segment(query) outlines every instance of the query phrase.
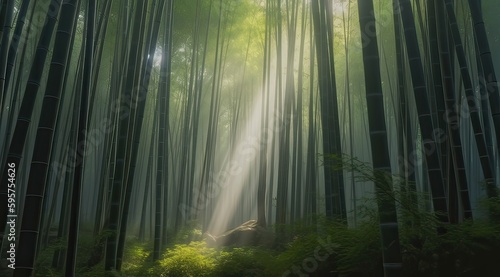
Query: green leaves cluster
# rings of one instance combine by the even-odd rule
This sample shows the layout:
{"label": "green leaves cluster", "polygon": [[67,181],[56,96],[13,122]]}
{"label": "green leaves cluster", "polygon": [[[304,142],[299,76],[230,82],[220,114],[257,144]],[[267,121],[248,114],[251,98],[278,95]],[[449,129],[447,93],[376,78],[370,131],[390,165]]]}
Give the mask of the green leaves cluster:
{"label": "green leaves cluster", "polygon": [[206,247],[205,242],[191,242],[190,244],[184,245],[176,245],[173,249],[169,249],[165,255],[164,258],[159,261],[159,266],[153,271],[158,274],[155,276],[180,276],[193,277],[198,276],[203,277],[214,276],[210,273],[215,269],[216,263],[215,255],[217,250]]}

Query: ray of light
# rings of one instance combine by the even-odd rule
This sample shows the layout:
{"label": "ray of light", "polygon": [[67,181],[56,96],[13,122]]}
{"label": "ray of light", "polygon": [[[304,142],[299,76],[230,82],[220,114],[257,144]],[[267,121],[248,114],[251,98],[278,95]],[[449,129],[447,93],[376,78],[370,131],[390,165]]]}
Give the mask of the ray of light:
{"label": "ray of light", "polygon": [[[218,175],[218,183],[214,185],[216,187],[214,192],[212,192],[213,199],[215,206],[212,217],[208,226],[208,231],[213,234],[220,234],[229,228],[235,226],[229,226],[235,215],[238,205],[242,204],[244,197],[251,197],[248,195],[244,195],[246,184],[256,188],[257,184],[255,181],[258,178],[252,178],[253,182],[249,184],[248,181],[252,172],[252,168],[259,157],[263,145],[260,140],[260,136],[263,131],[261,125],[261,104],[262,96],[260,92],[254,102],[254,104],[250,111],[248,119],[243,128],[241,139],[237,144],[233,153],[228,153],[225,159],[224,165]],[[268,132],[266,144],[272,138],[273,132]],[[240,218],[241,222],[257,218]]]}

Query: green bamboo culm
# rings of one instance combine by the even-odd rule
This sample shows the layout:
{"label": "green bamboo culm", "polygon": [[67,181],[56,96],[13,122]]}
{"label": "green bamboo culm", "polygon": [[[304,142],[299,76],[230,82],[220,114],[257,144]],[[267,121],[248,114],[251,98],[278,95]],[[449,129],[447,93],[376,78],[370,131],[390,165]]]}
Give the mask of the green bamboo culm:
{"label": "green bamboo culm", "polygon": [[[389,154],[388,140],[385,120],[379,120],[384,117],[384,103],[380,71],[379,52],[378,48],[374,9],[372,0],[358,0],[358,9],[362,40],[362,44],[367,107],[373,167],[376,181],[377,201],[379,213],[381,234],[383,250],[383,260],[384,276],[388,277],[395,276],[401,276],[402,264],[402,259],[399,238],[399,232],[396,206],[394,200],[385,196],[385,193],[393,191],[391,175],[391,164]],[[375,171],[379,171],[387,174],[379,174]]]}
{"label": "green bamboo culm", "polygon": [[33,155],[31,161],[31,166],[29,175],[25,200],[26,204],[24,208],[19,237],[19,243],[17,251],[19,259],[17,262],[14,272],[14,277],[29,276],[34,268],[35,257],[37,249],[33,246],[37,244],[39,238],[38,233],[40,226],[43,196],[44,198],[49,167],[50,154],[53,143],[54,132],[61,94],[64,89],[64,76],[70,62],[69,56],[73,27],[78,17],[79,0],[64,0],[61,6],[61,16],[58,21],[58,25],[54,45],[54,54],[51,61],[42,106],[41,113],[44,117],[40,117],[36,134]]}

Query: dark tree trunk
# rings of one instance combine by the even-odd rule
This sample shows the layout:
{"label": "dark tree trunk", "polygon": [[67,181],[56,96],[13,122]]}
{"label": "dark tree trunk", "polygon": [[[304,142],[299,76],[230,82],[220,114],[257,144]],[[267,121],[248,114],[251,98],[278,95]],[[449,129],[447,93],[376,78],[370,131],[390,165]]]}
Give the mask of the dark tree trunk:
{"label": "dark tree trunk", "polygon": [[399,238],[399,232],[395,202],[392,196],[393,192],[387,132],[385,121],[384,106],[380,69],[379,55],[377,41],[377,36],[373,4],[372,0],[358,0],[359,17],[362,37],[365,84],[371,148],[373,167],[375,171],[374,174],[380,223],[380,228],[382,236],[384,276],[401,276],[402,264],[402,259]]}
{"label": "dark tree trunk", "polygon": [[45,194],[48,165],[50,161],[50,157],[57,115],[59,110],[59,104],[60,96],[63,90],[64,76],[69,63],[69,56],[73,27],[78,17],[78,0],[65,0],[62,4],[61,12],[53,50],[54,54],[51,62],[45,94],[42,105],[41,115],[36,135],[35,143],[27,187],[24,210],[19,238],[18,254],[19,259],[14,272],[14,276],[28,276],[32,273],[35,260],[36,248],[32,245],[37,245],[43,198]]}
{"label": "dark tree trunk", "polygon": [[[323,153],[326,155],[335,155],[340,156],[342,153],[340,137],[340,133],[334,64],[333,41],[332,8],[330,2],[325,0],[312,0],[312,17],[314,25],[315,42],[317,55],[318,71],[318,79],[321,107],[321,117],[323,140]],[[343,175],[342,171],[335,171],[330,163],[328,158],[325,156],[324,176],[325,174],[325,195],[326,213],[327,217],[337,219],[346,219],[346,212]]]}
{"label": "dark tree trunk", "polygon": [[[85,53],[85,58],[81,94],[79,112],[79,116],[77,142],[77,149],[86,149],[87,138],[85,134],[87,129],[88,103],[92,80],[91,79],[92,73],[94,45],[94,25],[96,9],[96,0],[88,0],[86,12],[86,30],[85,45],[84,49]],[[79,163],[75,162],[76,165],[74,171],[73,187],[71,199],[69,230],[67,247],[66,265],[65,276],[75,276],[76,258],[79,229],[81,196],[83,168],[83,161],[84,153],[75,153],[74,157],[81,159]]]}
{"label": "dark tree trunk", "polygon": [[395,12],[400,14],[402,19],[405,37],[405,42],[410,68],[413,86],[413,90],[416,103],[419,123],[422,133],[424,154],[427,165],[428,176],[430,183],[433,205],[435,211],[439,213],[438,216],[441,222],[449,222],[447,203],[439,154],[437,150],[437,145],[429,104],[427,89],[423,67],[422,65],[420,51],[416,32],[412,7],[410,0],[399,0],[399,7],[395,7]]}
{"label": "dark tree trunk", "polygon": [[[26,138],[31,121],[36,98],[38,93],[41,79],[52,36],[60,9],[60,0],[51,0],[51,6],[55,8],[49,11],[45,20],[45,24],[38,42],[33,65],[30,71],[29,77],[17,119],[12,139],[10,145],[6,161],[2,166],[2,177],[0,180],[0,203],[7,203],[7,194],[8,164],[14,164],[19,167],[21,161]],[[7,205],[0,205],[0,242],[2,241],[7,219]],[[9,144],[8,140],[6,143]]]}

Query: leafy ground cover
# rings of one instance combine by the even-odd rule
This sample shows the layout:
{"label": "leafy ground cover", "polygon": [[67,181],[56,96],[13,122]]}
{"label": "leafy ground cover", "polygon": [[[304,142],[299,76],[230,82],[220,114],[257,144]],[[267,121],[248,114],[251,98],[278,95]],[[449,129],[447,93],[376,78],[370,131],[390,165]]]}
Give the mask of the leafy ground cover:
{"label": "leafy ground cover", "polygon": [[[318,227],[313,227],[311,219],[285,226],[286,237],[272,247],[236,247],[212,248],[207,246],[199,229],[192,227],[186,228],[173,238],[162,258],[156,262],[151,261],[152,243],[142,242],[134,238],[129,238],[121,272],[104,272],[102,262],[89,267],[86,261],[91,253],[94,239],[83,236],[80,241],[78,269],[78,276],[138,276],[191,276],[195,277],[258,276],[383,276],[380,234],[376,212],[366,209],[364,220],[355,227],[348,227],[340,222],[330,222],[323,218],[315,218]],[[404,276],[494,276],[498,268],[497,259],[500,255],[500,223],[479,219],[446,226],[446,234],[437,235],[436,229],[441,225],[431,213],[419,212],[403,214],[400,229],[404,268]],[[61,271],[52,268],[50,262],[54,250],[61,249],[63,244],[55,242],[41,253],[38,259],[36,276],[62,276]],[[489,199],[488,210],[498,205],[498,199]]]}

